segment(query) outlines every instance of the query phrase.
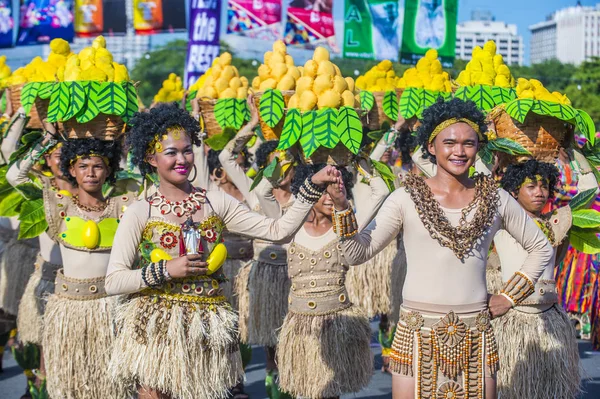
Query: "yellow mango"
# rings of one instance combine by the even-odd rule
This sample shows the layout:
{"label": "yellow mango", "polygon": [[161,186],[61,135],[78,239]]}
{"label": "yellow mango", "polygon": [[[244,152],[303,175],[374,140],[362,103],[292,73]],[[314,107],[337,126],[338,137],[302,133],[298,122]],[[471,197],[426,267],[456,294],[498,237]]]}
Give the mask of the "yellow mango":
{"label": "yellow mango", "polygon": [[65,56],[65,57],[69,55],[71,51],[69,43],[63,39],[57,38],[58,39],[53,39],[50,43],[50,48],[51,52],[52,52],[59,55]]}
{"label": "yellow mango", "polygon": [[438,59],[432,60],[430,70],[431,74],[441,74],[443,71],[441,63]]}
{"label": "yellow mango", "polygon": [[289,66],[288,69],[287,75],[291,76],[295,79],[293,80],[298,80],[301,76],[301,74],[298,68],[294,66]]}
{"label": "yellow mango", "polygon": [[278,40],[274,42],[273,47],[273,51],[285,55],[287,51],[287,49],[285,43],[281,40]]}
{"label": "yellow mango", "polygon": [[291,67],[295,65],[293,57],[290,55],[286,54],[285,57],[285,62],[288,67]]}
{"label": "yellow mango", "polygon": [[367,82],[365,76],[360,76],[356,79],[355,84],[355,86],[360,89],[362,90],[366,90],[367,88]]}
{"label": "yellow mango", "polygon": [[107,49],[103,48],[97,48],[95,54],[95,63],[101,63],[112,64],[113,60],[113,56],[112,55]]}
{"label": "yellow mango", "polygon": [[229,85],[229,87],[237,91],[238,88],[242,87],[242,83],[240,78],[236,77],[234,77],[230,80]]}
{"label": "yellow mango", "polygon": [[214,247],[206,261],[208,270],[206,275],[210,275],[214,273],[219,270],[227,258],[227,248],[223,243],[219,243]]}
{"label": "yellow mango", "polygon": [[269,51],[265,52],[263,59],[264,60],[264,64],[266,64],[270,63],[270,60],[273,54],[273,51]]}
{"label": "yellow mango", "polygon": [[496,75],[494,83],[495,86],[497,86],[505,88],[509,88],[510,86],[510,82],[505,75]]}
{"label": "yellow mango", "polygon": [[529,98],[534,99],[535,97],[533,90],[527,89],[525,90],[524,90],[520,93],[519,98]]}
{"label": "yellow mango", "polygon": [[128,81],[130,80],[127,68],[126,66],[118,63],[113,63],[113,67],[115,71],[114,80],[116,82],[121,82]]}
{"label": "yellow mango", "polygon": [[436,49],[430,49],[426,52],[425,57],[426,58],[427,58],[431,61],[436,60],[438,57],[438,53]]}
{"label": "yellow mango", "polygon": [[248,97],[248,88],[246,87],[241,87],[237,89],[237,93],[236,98],[240,99],[244,99]]}
{"label": "yellow mango", "polygon": [[226,89],[219,93],[219,99],[230,98],[236,98],[237,96],[237,91],[230,88],[226,88]]}
{"label": "yellow mango", "polygon": [[226,79],[225,77],[221,77],[215,81],[214,86],[218,93],[219,92],[220,93],[229,87],[229,80],[231,79]]}
{"label": "yellow mango", "polygon": [[328,50],[322,47],[317,47],[314,52],[313,56],[313,60],[319,63],[323,61],[329,61],[330,59],[330,55]]}
{"label": "yellow mango", "polygon": [[487,52],[492,56],[496,54],[496,45],[494,41],[492,39],[484,44],[483,50]]}
{"label": "yellow mango", "polygon": [[223,67],[231,65],[232,61],[232,56],[229,52],[225,52],[219,56],[219,62]]}
{"label": "yellow mango", "polygon": [[421,72],[421,71],[425,72],[429,72],[431,67],[431,60],[425,57],[423,57],[417,62],[416,67],[417,71]]}
{"label": "yellow mango", "polygon": [[268,64],[272,69],[273,67],[274,69],[275,65],[281,64],[285,64],[285,58],[282,54],[274,52],[270,58]]}
{"label": "yellow mango", "polygon": [[317,76],[314,82],[313,89],[313,90],[317,96],[321,95],[324,91],[331,89],[333,87],[332,76],[329,74],[323,74]]}
{"label": "yellow mango", "polygon": [[340,76],[335,76],[333,80],[333,87],[337,92],[341,94],[342,93],[348,89],[348,85],[345,79]]}
{"label": "yellow mango", "polygon": [[87,47],[80,51],[78,55],[79,59],[83,61],[83,60],[88,59],[94,59],[96,51],[97,50],[92,47]]}
{"label": "yellow mango", "polygon": [[389,60],[382,60],[377,66],[378,69],[382,71],[389,71],[392,67],[392,62]]}
{"label": "yellow mango", "polygon": [[272,71],[272,75],[276,80],[280,80],[287,73],[288,69],[287,65],[284,63],[280,63],[273,66]]}
{"label": "yellow mango", "polygon": [[167,261],[172,259],[172,257],[167,253],[163,250],[159,248],[156,248],[150,252],[150,258],[151,262],[156,263],[162,260],[166,260]]}
{"label": "yellow mango", "polygon": [[498,67],[496,71],[497,75],[502,75],[508,79],[510,79],[511,74],[509,68],[505,65],[503,64],[499,66]]}
{"label": "yellow mango", "polygon": [[258,76],[257,76],[253,79],[252,84],[252,88],[255,90],[259,90],[260,85],[261,81],[260,77]]}
{"label": "yellow mango", "polygon": [[260,92],[261,91],[264,91],[268,89],[275,89],[277,86],[277,82],[275,79],[271,78],[269,78],[261,83],[259,87]]}
{"label": "yellow mango", "polygon": [[82,230],[82,239],[84,244],[86,248],[90,249],[94,249],[98,246],[100,239],[100,231],[98,225],[93,220],[89,220],[84,223]]}
{"label": "yellow mango", "polygon": [[249,85],[248,79],[246,77],[242,76],[241,78],[240,76],[240,80],[242,84],[242,87],[248,87]]}
{"label": "yellow mango", "polygon": [[310,90],[306,90],[301,94],[299,104],[301,111],[305,112],[313,109],[317,103],[317,98],[316,94],[312,91]]}
{"label": "yellow mango", "polygon": [[258,69],[258,76],[260,77],[261,81],[263,81],[271,77],[271,70],[269,66],[264,64],[261,64]]}
{"label": "yellow mango", "polygon": [[354,107],[355,101],[354,95],[351,91],[347,90],[342,93],[341,97],[342,101],[342,105],[345,106]]}
{"label": "yellow mango", "polygon": [[212,72],[210,76],[215,80],[218,79],[223,71],[223,66],[222,68],[220,64],[218,64],[213,67],[212,68]]}
{"label": "yellow mango", "polygon": [[206,97],[213,99],[217,99],[219,96],[219,95],[215,88],[211,86],[207,86],[209,87],[205,87],[205,93]]}
{"label": "yellow mango", "polygon": [[311,77],[305,76],[303,76],[296,81],[296,92],[300,95],[305,91],[307,90],[312,91],[314,81]]}
{"label": "yellow mango", "polygon": [[351,92],[354,92],[355,90],[355,83],[354,79],[350,77],[345,77],[347,78],[344,78],[347,84],[348,88]]}
{"label": "yellow mango", "polygon": [[50,53],[48,57],[48,63],[52,64],[58,68],[65,66],[67,59],[65,56],[58,54],[54,53]]}
{"label": "yellow mango", "polygon": [[289,75],[285,75],[278,83],[276,88],[279,90],[285,91],[294,90],[295,86],[295,81],[293,77]]}
{"label": "yellow mango", "polygon": [[94,67],[95,66],[94,61],[95,60],[91,59],[87,58],[89,59],[82,59],[80,62],[80,68],[84,71]]}
{"label": "yellow mango", "polygon": [[496,54],[493,58],[493,63],[495,68],[498,68],[499,66],[504,64],[503,56],[500,54]]}
{"label": "yellow mango", "polygon": [[101,35],[100,35],[93,40],[92,47],[96,49],[99,48],[106,48],[106,42],[105,38]]}
{"label": "yellow mango", "polygon": [[230,65],[229,65],[225,67],[222,72],[220,78],[223,78],[229,81],[235,76],[237,75],[235,72],[234,67]]}
{"label": "yellow mango", "polygon": [[338,76],[342,76],[341,71],[337,65],[335,64],[333,64],[334,69],[335,71],[335,75]]}
{"label": "yellow mango", "polygon": [[300,99],[298,94],[296,93],[290,97],[287,107],[291,109],[292,108],[299,108],[299,101]]}
{"label": "yellow mango", "polygon": [[67,190],[62,189],[58,191],[58,193],[64,196],[68,197],[72,197],[72,193],[71,192]]}
{"label": "yellow mango", "polygon": [[309,60],[304,64],[304,69],[303,76],[307,76],[313,78],[315,78],[317,73],[318,65],[314,60]]}
{"label": "yellow mango", "polygon": [[339,108],[341,101],[341,95],[334,90],[328,90],[321,94],[318,98],[317,104],[319,109],[328,107],[333,108]]}
{"label": "yellow mango", "polygon": [[335,68],[334,68],[333,64],[329,61],[322,61],[318,64],[317,75],[329,74],[327,75],[335,76],[336,74]]}

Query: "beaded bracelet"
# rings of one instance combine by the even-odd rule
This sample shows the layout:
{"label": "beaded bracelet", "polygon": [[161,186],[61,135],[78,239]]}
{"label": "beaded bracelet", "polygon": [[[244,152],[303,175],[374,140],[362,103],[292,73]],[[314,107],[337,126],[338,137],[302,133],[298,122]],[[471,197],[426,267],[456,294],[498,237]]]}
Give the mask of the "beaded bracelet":
{"label": "beaded bracelet", "polygon": [[162,285],[167,279],[165,275],[166,266],[165,268],[166,260],[161,260],[156,263],[151,263],[143,267],[142,268],[142,279],[145,284],[149,287],[158,287]]}
{"label": "beaded bracelet", "polygon": [[312,204],[316,203],[321,197],[326,190],[311,182],[312,175],[311,177],[306,178],[303,183],[300,187],[298,194],[298,200],[305,203]]}
{"label": "beaded bracelet", "polygon": [[518,305],[522,302],[528,297],[535,291],[535,286],[529,277],[525,274],[517,270],[504,286],[502,290],[501,289],[501,294],[511,301],[514,306]]}
{"label": "beaded bracelet", "polygon": [[356,218],[354,212],[352,208],[349,208],[343,211],[337,211],[334,209],[332,213],[333,231],[342,239],[346,238],[350,238],[357,234],[358,230],[358,226]]}

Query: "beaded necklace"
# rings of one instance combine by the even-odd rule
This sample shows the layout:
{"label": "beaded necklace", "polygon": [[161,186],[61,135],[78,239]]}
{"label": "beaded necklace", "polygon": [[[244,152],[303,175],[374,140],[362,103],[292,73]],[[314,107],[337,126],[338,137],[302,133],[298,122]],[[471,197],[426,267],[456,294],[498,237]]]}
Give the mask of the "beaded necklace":
{"label": "beaded necklace", "polygon": [[157,207],[162,215],[167,215],[173,213],[176,217],[189,216],[201,208],[202,204],[206,202],[205,191],[197,188],[192,188],[192,191],[187,198],[181,201],[176,201],[174,202],[169,200],[158,190],[148,201],[151,206]]}

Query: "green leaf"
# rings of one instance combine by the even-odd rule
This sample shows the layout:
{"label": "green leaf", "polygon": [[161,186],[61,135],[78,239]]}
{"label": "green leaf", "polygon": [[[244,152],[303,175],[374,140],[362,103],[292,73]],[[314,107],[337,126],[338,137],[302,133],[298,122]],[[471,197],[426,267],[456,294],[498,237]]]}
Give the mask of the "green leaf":
{"label": "green leaf", "polygon": [[577,127],[581,133],[588,141],[592,147],[595,146],[596,140],[596,130],[594,122],[587,112],[577,109],[575,119]]}
{"label": "green leaf", "polygon": [[50,99],[54,83],[55,82],[40,82],[40,85],[37,94],[39,98],[44,99]]}
{"label": "green leaf", "polygon": [[569,203],[570,208],[574,211],[578,211],[578,210],[586,208],[591,201],[596,197],[596,188],[592,188],[585,191],[578,193]]}
{"label": "green leaf", "polygon": [[392,171],[389,166],[381,162],[370,159],[374,169],[378,172],[386,184],[390,192],[393,192],[395,188],[394,181],[395,181],[395,177]]}
{"label": "green leaf", "polygon": [[87,101],[85,106],[83,112],[78,115],[75,119],[80,123],[86,123],[90,121],[96,117],[99,113],[98,102],[98,93],[101,87],[99,82],[94,81],[90,81],[87,88]]}
{"label": "green leaf", "polygon": [[400,115],[405,119],[408,119],[416,115],[422,107],[423,95],[423,89],[415,88],[408,88],[403,91],[400,99],[399,106]]}
{"label": "green leaf", "polygon": [[21,205],[25,200],[23,196],[17,191],[13,189],[13,191],[0,201],[0,216],[7,217],[18,216]]}
{"label": "green leaf", "polygon": [[525,149],[522,145],[515,141],[510,139],[504,138],[498,138],[489,142],[487,147],[493,151],[499,151],[507,153],[511,155],[531,155],[529,151]]}
{"label": "green leaf", "polygon": [[244,99],[241,100],[237,99],[233,99],[234,101],[230,104],[234,107],[228,113],[229,117],[228,121],[228,125],[234,127],[237,131],[241,128],[244,122],[245,118],[245,113],[244,109],[247,108],[247,101]]}
{"label": "green leaf", "polygon": [[469,88],[469,99],[474,102],[479,109],[485,111],[491,110],[495,105],[493,96],[491,86],[483,85],[477,85]]}
{"label": "green leaf", "polygon": [[493,151],[490,147],[490,142],[488,142],[488,144],[484,146],[483,145],[480,151],[479,150],[479,155],[483,162],[488,165],[493,163],[494,159],[494,156]]}
{"label": "green leaf", "polygon": [[238,107],[239,110],[243,121],[242,122],[244,121],[249,122],[251,118],[251,114],[250,109],[248,105],[247,99],[236,99]]}
{"label": "green leaf", "polygon": [[344,106],[339,109],[337,124],[340,140],[354,155],[358,154],[362,140],[363,134],[361,121],[357,113],[352,107]]}
{"label": "green leaf", "polygon": [[283,117],[285,105],[283,95],[280,90],[274,89],[267,89],[260,98],[259,109],[260,116],[262,119],[269,127],[274,128]]}
{"label": "green leaf", "polygon": [[122,85],[118,83],[106,82],[108,83],[101,83],[100,88],[97,94],[98,108],[100,112],[109,115],[115,115],[120,116],[124,114],[127,106],[127,95]]}
{"label": "green leaf", "polygon": [[600,227],[600,212],[593,209],[580,209],[582,210],[573,211],[572,214],[573,222],[573,226],[584,228],[596,228]]}
{"label": "green leaf", "polygon": [[576,112],[570,105],[558,103],[548,102],[551,111],[551,115],[555,117],[564,121],[570,121],[575,119]]}
{"label": "green leaf", "polygon": [[359,92],[360,105],[361,109],[368,111],[371,111],[375,103],[375,100],[373,94],[368,91],[364,90]]}
{"label": "green leaf", "polygon": [[25,201],[21,206],[19,218],[20,222],[18,239],[24,239],[37,237],[47,229],[48,225],[45,216],[44,206],[42,197],[31,201]]}
{"label": "green leaf", "polygon": [[570,234],[570,242],[573,247],[583,253],[588,254],[595,254],[600,253],[600,240],[595,232],[583,229],[579,227],[572,227]]}
{"label": "green leaf", "polygon": [[387,91],[384,95],[382,107],[385,115],[394,121],[397,121],[399,108],[398,99],[395,91]]}
{"label": "green leaf", "polygon": [[226,99],[219,99],[215,105],[214,110],[215,119],[219,125],[222,129],[226,127],[229,120],[229,115],[227,114],[232,108],[235,109],[235,104],[234,106],[235,99],[230,98]]}
{"label": "green leaf", "polygon": [[250,191],[254,190],[255,187],[259,184],[263,177],[264,171],[264,169],[260,169],[254,178],[249,190]]}
{"label": "green leaf", "polygon": [[20,192],[26,200],[34,200],[42,198],[42,189],[32,183],[23,183],[16,186],[16,190]]}
{"label": "green leaf", "polygon": [[492,98],[495,106],[502,104],[508,103],[516,98],[516,91],[511,88],[506,88],[495,86],[494,85],[491,89]]}
{"label": "green leaf", "polygon": [[70,83],[70,103],[69,108],[66,114],[64,115],[63,120],[68,120],[78,115],[85,105],[87,97],[87,87],[91,82],[80,82],[74,81]]}
{"label": "green leaf", "polygon": [[469,86],[460,86],[456,91],[454,95],[454,97],[464,101],[466,101],[470,100],[469,90]]}
{"label": "green leaf", "polygon": [[34,103],[36,97],[37,97],[41,83],[39,82],[32,82],[24,85],[24,86],[21,92],[21,104],[24,109],[25,115],[29,115],[31,108]]}
{"label": "green leaf", "polygon": [[228,126],[223,129],[222,133],[214,135],[210,137],[203,142],[207,145],[212,149],[216,151],[221,151],[235,136],[237,132],[233,127]]}
{"label": "green leaf", "polygon": [[186,109],[188,112],[192,112],[192,106],[191,101],[196,98],[197,92],[198,91],[191,91],[187,94],[186,99]]}
{"label": "green leaf", "polygon": [[304,153],[306,157],[310,157],[318,148],[320,145],[314,133],[314,125],[316,121],[317,115],[316,111],[309,111],[304,113],[302,117],[302,134],[300,138],[300,143],[302,147]]}
{"label": "green leaf", "polygon": [[139,111],[139,107],[136,89],[134,85],[128,82],[127,82],[125,86],[126,93],[127,97],[127,104],[125,112],[123,116],[123,120],[127,123],[131,119],[135,113]]}
{"label": "green leaf", "polygon": [[271,163],[264,168],[263,172],[263,176],[268,178],[272,178],[273,174],[277,168],[279,161],[278,157],[275,157],[271,162]]}
{"label": "green leaf", "polygon": [[285,150],[292,147],[299,139],[302,133],[302,115],[299,109],[294,109],[288,110],[277,149],[281,150]]}
{"label": "green leaf", "polygon": [[423,99],[422,100],[422,104],[421,111],[426,108],[434,104],[437,100],[439,92],[423,89],[422,92]]}
{"label": "green leaf", "polygon": [[70,82],[61,82],[53,84],[53,88],[48,109],[48,113],[47,120],[53,123],[57,122],[62,121],[64,116],[67,112],[69,107],[70,99],[70,89],[69,91]]}
{"label": "green leaf", "polygon": [[517,99],[507,104],[505,109],[508,114],[514,119],[521,123],[523,123],[527,115],[531,109],[533,105],[534,101],[533,99]]}
{"label": "green leaf", "polygon": [[445,101],[450,101],[453,97],[452,92],[448,92],[440,91],[442,92],[438,92],[438,97],[442,97],[444,100]]}
{"label": "green leaf", "polygon": [[314,126],[314,133],[319,143],[327,148],[333,149],[340,140],[339,134],[337,130],[337,126],[338,110],[331,108],[324,108],[317,111],[317,117]]}

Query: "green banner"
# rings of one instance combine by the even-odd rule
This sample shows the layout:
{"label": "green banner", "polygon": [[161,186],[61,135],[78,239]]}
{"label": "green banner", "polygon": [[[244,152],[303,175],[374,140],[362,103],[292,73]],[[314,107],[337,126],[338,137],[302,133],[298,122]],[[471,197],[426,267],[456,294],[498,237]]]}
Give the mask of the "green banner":
{"label": "green banner", "polygon": [[437,49],[443,65],[449,68],[454,63],[455,51],[458,0],[405,0],[404,23],[400,58],[402,63],[414,64],[431,48]]}
{"label": "green banner", "polygon": [[399,30],[398,1],[388,0],[345,0],[344,35],[344,57],[349,58],[374,59],[386,59],[397,61],[399,45],[398,34]]}

